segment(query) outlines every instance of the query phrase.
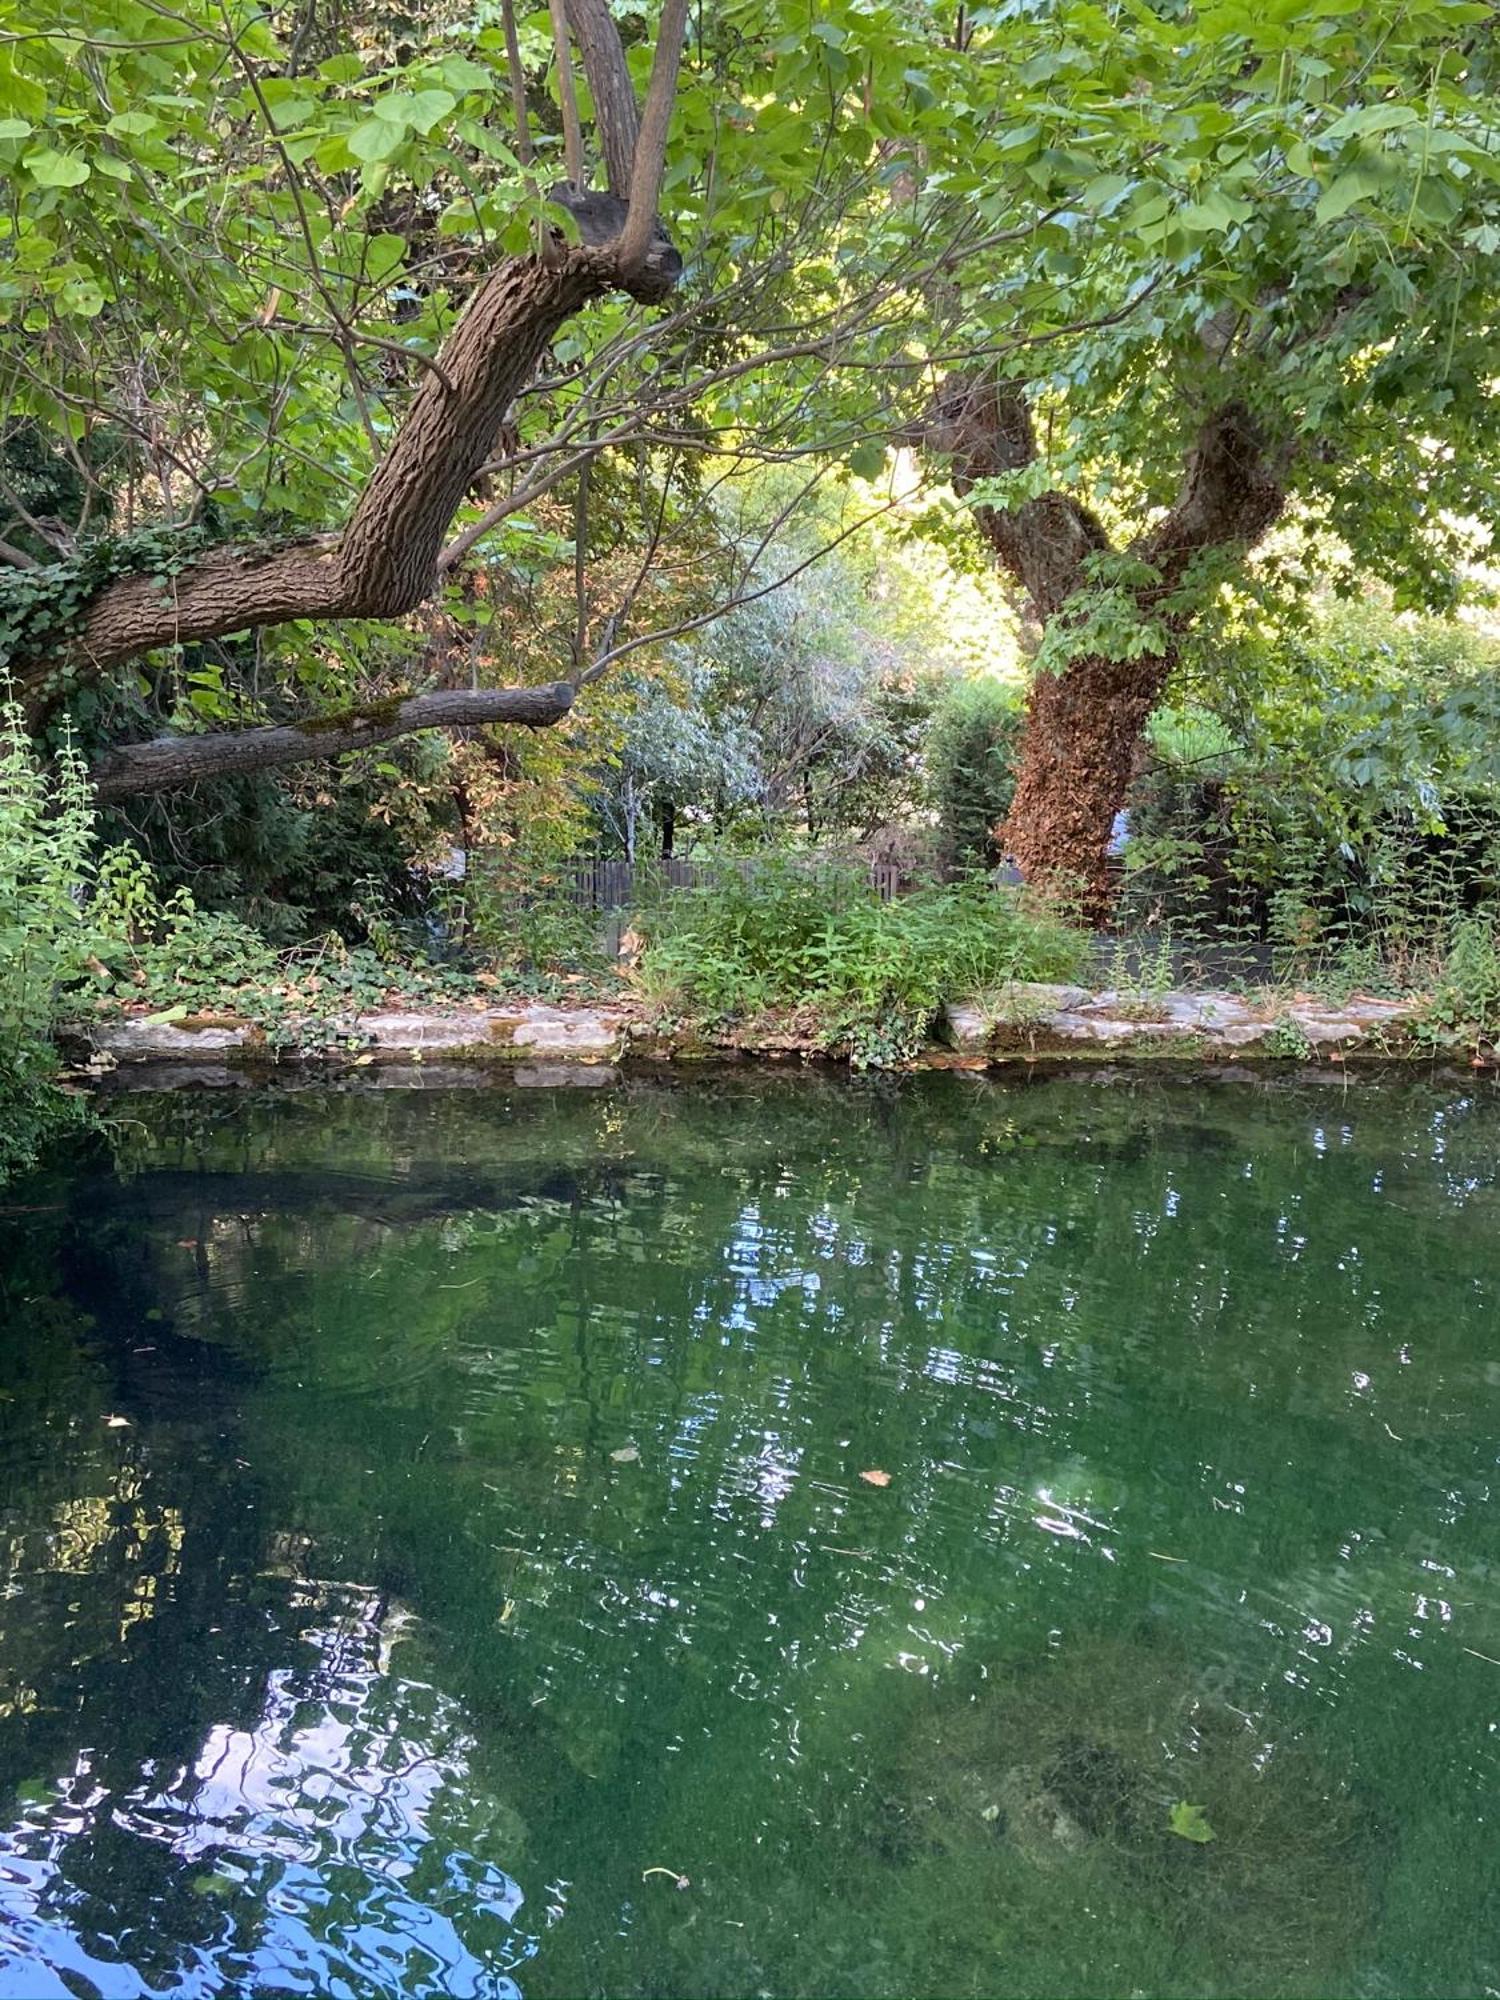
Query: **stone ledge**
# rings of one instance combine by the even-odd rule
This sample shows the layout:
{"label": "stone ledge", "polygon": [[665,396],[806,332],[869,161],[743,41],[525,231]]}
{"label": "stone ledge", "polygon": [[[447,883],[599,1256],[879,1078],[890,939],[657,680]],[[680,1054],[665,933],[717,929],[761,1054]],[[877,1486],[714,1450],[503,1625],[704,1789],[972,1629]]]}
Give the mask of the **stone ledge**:
{"label": "stone ledge", "polygon": [[1319,1000],[1256,1004],[1228,992],[1173,991],[1136,996],[1109,989],[1091,995],[1081,988],[1015,982],[984,1002],[962,1002],[946,1008],[938,1029],[950,1047],[970,1054],[1047,1053],[1079,1044],[1147,1050],[1187,1042],[1207,1052],[1233,1052],[1287,1043],[1315,1050],[1369,1044],[1412,1023],[1419,1004],[1356,996],[1339,1008]]}
{"label": "stone ledge", "polygon": [[[588,1070],[603,1084],[626,1057],[677,1064],[731,1059],[798,1060],[820,1053],[815,1037],[793,1018],[711,1033],[686,1026],[676,1030],[641,1020],[626,1005],[511,1003],[503,1005],[361,1014],[335,1042],[321,1023],[311,1023],[305,1046],[274,1049],[259,1026],[230,1016],[126,1017],[74,1028],[62,1038],[94,1070],[151,1064],[205,1077],[278,1063],[303,1070],[325,1067],[472,1076],[486,1067],[525,1072],[517,1081],[548,1082]],[[991,1064],[1114,1051],[1142,1059],[1158,1054],[1234,1060],[1245,1053],[1285,1057],[1397,1052],[1420,1004],[1357,997],[1341,1007],[1309,999],[1257,1004],[1231,993],[1180,991],[1144,996],[1058,984],[1015,984],[984,1000],[952,1004],[938,1023],[939,1039],[911,1067],[984,1068]]]}
{"label": "stone ledge", "polygon": [[251,1023],[226,1017],[179,1020],[137,1017],[93,1024],[75,1032],[95,1058],[118,1063],[251,1064],[275,1061],[409,1064],[431,1058],[446,1062],[613,1064],[626,1051],[629,1021],[623,1012],[603,1007],[510,1006],[506,1008],[396,1011],[359,1015],[335,1045],[312,1039],[305,1048],[271,1049],[262,1030]]}

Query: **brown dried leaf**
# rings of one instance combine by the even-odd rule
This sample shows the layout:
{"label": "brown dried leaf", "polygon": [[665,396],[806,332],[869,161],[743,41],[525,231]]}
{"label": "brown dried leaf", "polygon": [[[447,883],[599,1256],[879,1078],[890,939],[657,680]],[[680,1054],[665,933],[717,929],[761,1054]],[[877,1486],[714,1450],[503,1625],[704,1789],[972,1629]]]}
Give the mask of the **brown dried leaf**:
{"label": "brown dried leaf", "polygon": [[874,1468],[861,1471],[859,1476],[864,1482],[879,1488],[887,1487],[891,1482],[891,1474],[881,1469]]}

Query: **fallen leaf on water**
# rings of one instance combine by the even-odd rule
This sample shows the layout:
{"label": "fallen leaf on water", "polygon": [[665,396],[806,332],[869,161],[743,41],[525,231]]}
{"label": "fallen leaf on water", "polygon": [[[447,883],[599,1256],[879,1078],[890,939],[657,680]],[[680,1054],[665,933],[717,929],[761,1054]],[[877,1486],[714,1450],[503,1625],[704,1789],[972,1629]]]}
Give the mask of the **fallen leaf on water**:
{"label": "fallen leaf on water", "polygon": [[1180,1800],[1171,1809],[1169,1820],[1170,1830],[1180,1837],[1196,1844],[1206,1844],[1216,1839],[1216,1833],[1206,1819],[1203,1807]]}
{"label": "fallen leaf on water", "polygon": [[190,1878],[188,1887],[197,1895],[222,1899],[234,1895],[239,1885],[233,1878],[219,1873],[201,1873]]}
{"label": "fallen leaf on water", "polygon": [[640,1455],[638,1449],[632,1445],[625,1445],[611,1452],[610,1457],[613,1462],[623,1464],[636,1462]]}
{"label": "fallen leaf on water", "polygon": [[103,1420],[107,1428],[122,1428],[129,1427],[129,1419],[116,1414],[105,1415]]}
{"label": "fallen leaf on water", "polygon": [[881,1469],[874,1468],[861,1471],[859,1475],[861,1480],[875,1487],[883,1488],[891,1484],[891,1474]]}

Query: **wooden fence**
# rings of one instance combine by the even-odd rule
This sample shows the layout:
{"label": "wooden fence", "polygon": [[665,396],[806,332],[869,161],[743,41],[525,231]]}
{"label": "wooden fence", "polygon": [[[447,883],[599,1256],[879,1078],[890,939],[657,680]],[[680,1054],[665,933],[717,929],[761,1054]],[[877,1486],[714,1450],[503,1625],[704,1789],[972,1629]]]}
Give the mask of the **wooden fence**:
{"label": "wooden fence", "polygon": [[[633,907],[641,895],[657,891],[663,884],[672,889],[707,886],[734,869],[747,879],[765,864],[765,857],[749,855],[695,861],[673,858],[639,867],[625,860],[600,857],[582,858],[559,869],[559,892],[564,899],[582,909],[605,912]],[[873,864],[868,868],[869,883],[880,900],[889,901],[898,893],[902,872],[893,865]],[[815,874],[833,875],[842,866],[834,857],[802,856],[797,863]]]}

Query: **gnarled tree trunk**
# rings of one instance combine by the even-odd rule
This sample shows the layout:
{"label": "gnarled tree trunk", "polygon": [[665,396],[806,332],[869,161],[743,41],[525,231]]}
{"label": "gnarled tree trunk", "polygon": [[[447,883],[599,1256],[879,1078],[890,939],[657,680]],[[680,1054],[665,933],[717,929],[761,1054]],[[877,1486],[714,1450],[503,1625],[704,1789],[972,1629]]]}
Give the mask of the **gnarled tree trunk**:
{"label": "gnarled tree trunk", "polygon": [[[1036,677],[1028,701],[1015,793],[998,838],[1029,881],[1051,885],[1097,919],[1107,914],[1111,894],[1107,851],[1116,815],[1125,802],[1136,747],[1175,662],[1170,646],[1131,660],[1086,655]],[[1276,520],[1285,502],[1284,473],[1242,405],[1228,403],[1206,414],[1189,452],[1177,500],[1164,516],[1137,536],[1125,551],[1151,574],[1136,591],[1137,607],[1174,641],[1184,628],[1184,610],[1166,603],[1182,588],[1193,559],[1211,550],[1250,549]],[[1023,587],[1042,626],[1066,619],[1089,584],[1088,558],[1112,549],[1098,516],[1073,495],[1052,490],[1008,509],[976,504],[976,521],[1003,567]],[[1038,444],[1022,392],[987,378],[960,378],[951,383],[925,428],[922,442],[947,458],[957,492],[1034,462]]]}

